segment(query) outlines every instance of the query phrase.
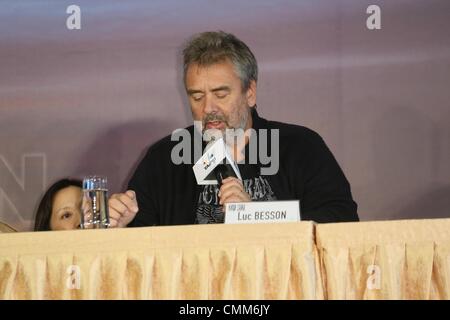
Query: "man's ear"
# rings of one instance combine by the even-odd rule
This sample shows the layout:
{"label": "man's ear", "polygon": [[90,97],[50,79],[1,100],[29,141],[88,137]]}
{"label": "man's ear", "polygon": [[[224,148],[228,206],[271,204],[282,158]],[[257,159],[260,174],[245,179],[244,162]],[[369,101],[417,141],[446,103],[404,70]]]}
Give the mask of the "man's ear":
{"label": "man's ear", "polygon": [[256,82],[255,80],[251,80],[250,83],[248,90],[247,88],[246,97],[248,106],[253,107],[256,105],[256,91],[257,89]]}

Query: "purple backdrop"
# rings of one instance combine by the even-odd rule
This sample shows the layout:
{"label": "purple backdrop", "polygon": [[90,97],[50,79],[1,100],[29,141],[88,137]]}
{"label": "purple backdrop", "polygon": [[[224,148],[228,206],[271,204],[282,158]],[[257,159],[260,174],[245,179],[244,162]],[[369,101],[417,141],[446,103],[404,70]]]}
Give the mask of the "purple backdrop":
{"label": "purple backdrop", "polygon": [[[196,0],[184,1],[163,0],[147,1],[27,1],[4,0],[0,7],[0,219],[22,230],[30,229],[37,203],[48,185],[62,176],[82,176],[90,173],[107,174],[113,192],[121,191],[146,146],[175,129],[192,123],[181,80],[180,47],[192,33],[220,29],[234,33],[251,46],[259,62],[258,107],[263,117],[304,125],[320,132],[349,178],[362,220],[450,217],[450,36],[450,2],[446,0],[419,0],[374,1],[358,0],[285,1],[261,0],[248,2]],[[373,3],[381,7],[381,30],[368,30],[366,8]],[[66,7],[76,3],[81,9],[81,30],[68,30]]]}

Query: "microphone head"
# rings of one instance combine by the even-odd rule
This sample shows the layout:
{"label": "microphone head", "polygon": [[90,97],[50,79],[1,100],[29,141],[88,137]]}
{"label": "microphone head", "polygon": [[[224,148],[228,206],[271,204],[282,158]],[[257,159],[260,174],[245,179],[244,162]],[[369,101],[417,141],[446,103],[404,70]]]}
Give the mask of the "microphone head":
{"label": "microphone head", "polygon": [[[235,177],[242,180],[238,167],[233,158],[232,158],[222,137],[210,136],[209,141],[205,147],[203,152],[203,156],[197,162],[194,167],[194,171],[198,184],[213,184],[218,183],[220,188],[222,184],[222,180],[228,177]],[[208,183],[201,183],[202,179],[204,181],[208,181]]]}
{"label": "microphone head", "polygon": [[221,130],[217,129],[206,129],[203,135],[203,140],[206,142],[208,142],[208,144],[213,143],[218,140],[224,137]]}
{"label": "microphone head", "polygon": [[214,144],[216,142],[215,139],[211,139],[206,145],[204,149],[204,153],[208,151]]}

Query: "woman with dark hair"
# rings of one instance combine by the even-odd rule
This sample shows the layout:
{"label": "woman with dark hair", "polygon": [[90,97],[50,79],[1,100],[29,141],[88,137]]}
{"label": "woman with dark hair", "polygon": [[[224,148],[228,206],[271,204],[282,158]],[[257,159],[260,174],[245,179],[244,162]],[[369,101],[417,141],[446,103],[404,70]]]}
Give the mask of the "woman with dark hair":
{"label": "woman with dark hair", "polygon": [[56,182],[47,190],[39,204],[35,220],[35,224],[34,231],[63,230],[79,229],[81,218],[82,184],[82,181],[75,179],[63,179]]}

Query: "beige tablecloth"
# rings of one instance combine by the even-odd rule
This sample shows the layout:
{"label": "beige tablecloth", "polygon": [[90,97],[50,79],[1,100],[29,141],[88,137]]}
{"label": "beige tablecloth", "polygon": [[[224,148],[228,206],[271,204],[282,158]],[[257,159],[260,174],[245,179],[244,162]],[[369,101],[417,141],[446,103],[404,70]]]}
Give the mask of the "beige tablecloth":
{"label": "beige tablecloth", "polygon": [[321,273],[323,278],[325,297],[329,299],[450,299],[450,219],[437,219],[435,220],[412,220],[381,222],[366,222],[316,225],[316,244],[320,254]]}
{"label": "beige tablecloth", "polygon": [[309,222],[287,224],[233,225],[207,225],[97,230],[87,230],[6,234],[0,234],[0,299],[309,299],[322,298],[322,283],[317,263],[318,259],[313,240],[313,224]]}
{"label": "beige tablecloth", "polygon": [[120,229],[0,234],[0,299],[450,299],[450,219],[400,221],[348,223],[315,225],[310,222],[281,224],[237,225],[206,225]]}

